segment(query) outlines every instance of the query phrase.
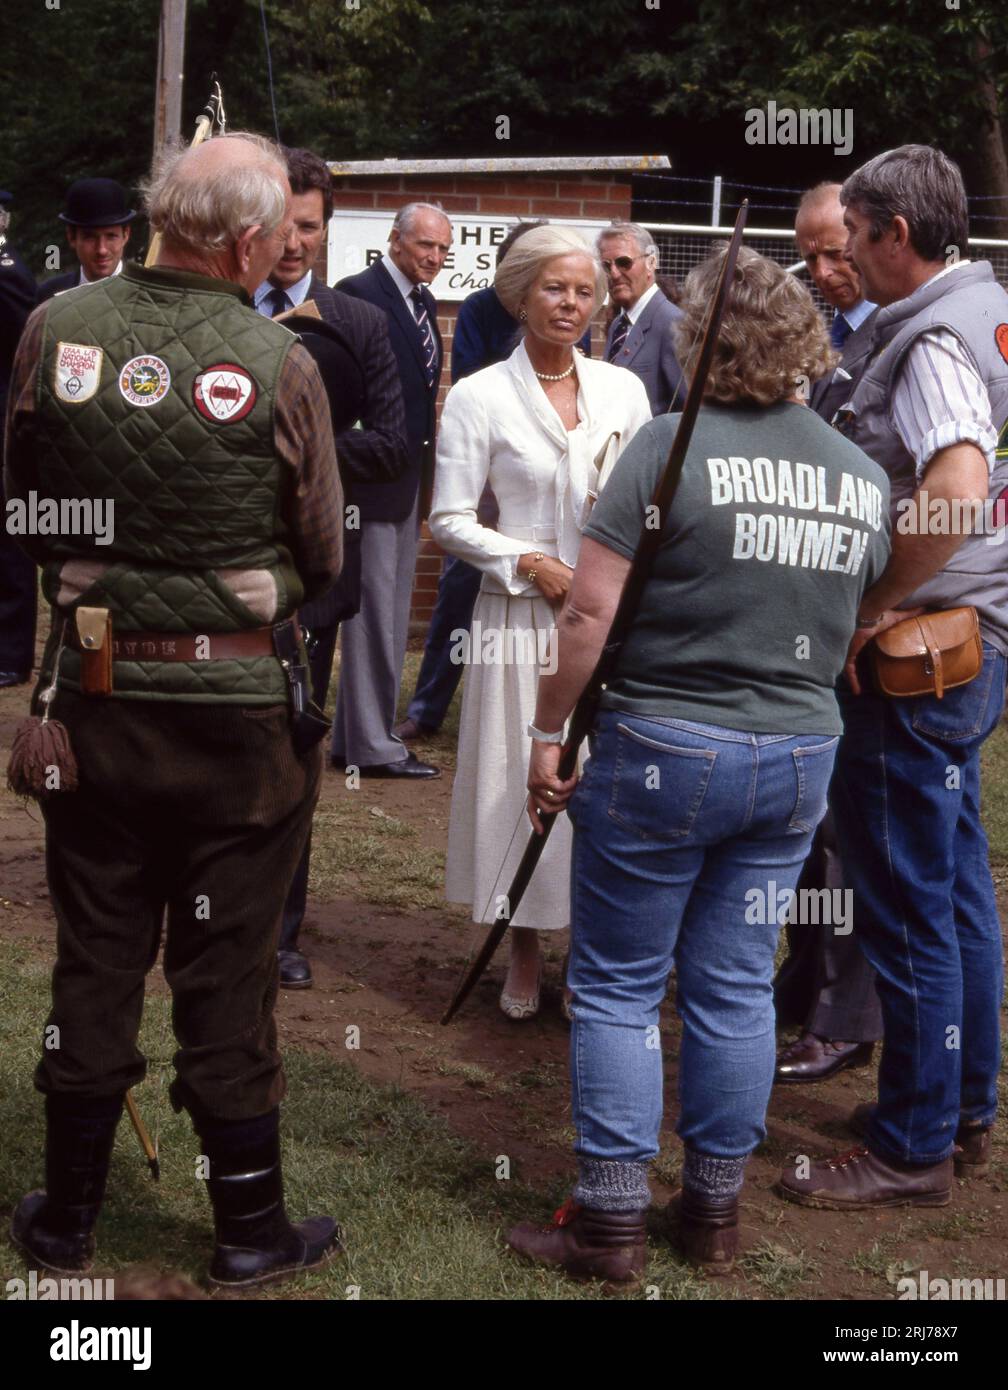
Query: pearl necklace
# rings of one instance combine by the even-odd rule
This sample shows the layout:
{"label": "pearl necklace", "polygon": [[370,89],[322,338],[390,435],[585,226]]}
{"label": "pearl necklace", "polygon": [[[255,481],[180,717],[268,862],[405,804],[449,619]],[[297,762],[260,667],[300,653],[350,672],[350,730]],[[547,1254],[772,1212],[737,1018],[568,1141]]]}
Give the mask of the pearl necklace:
{"label": "pearl necklace", "polygon": [[575,363],[573,358],[570,365],[564,372],[557,374],[549,374],[535,371],[535,374],[539,380],[553,382],[563,380],[572,375],[575,370]]}

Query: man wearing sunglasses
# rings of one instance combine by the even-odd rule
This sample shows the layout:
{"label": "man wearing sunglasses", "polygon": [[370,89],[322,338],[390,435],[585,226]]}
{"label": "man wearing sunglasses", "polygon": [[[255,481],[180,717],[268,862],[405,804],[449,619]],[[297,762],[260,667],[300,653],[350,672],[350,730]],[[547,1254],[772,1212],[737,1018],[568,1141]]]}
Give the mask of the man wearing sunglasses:
{"label": "man wearing sunglasses", "polygon": [[603,230],[597,241],[598,252],[608,279],[609,297],[619,311],[610,326],[605,345],[605,360],[633,371],[644,383],[653,415],[681,409],[685,399],[685,386],[673,343],[673,327],[681,311],[667,299],[656,282],[658,255],[656,246],[646,229],[634,223],[616,222]]}

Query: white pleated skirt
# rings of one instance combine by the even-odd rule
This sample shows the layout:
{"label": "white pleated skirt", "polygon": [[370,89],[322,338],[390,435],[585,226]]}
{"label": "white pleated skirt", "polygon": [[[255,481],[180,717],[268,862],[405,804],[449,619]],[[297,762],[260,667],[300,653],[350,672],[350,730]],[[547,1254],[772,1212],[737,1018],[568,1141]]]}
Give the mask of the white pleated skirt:
{"label": "white pleated skirt", "polygon": [[[474,610],[461,709],[457,767],[453,789],[446,866],[446,898],[470,906],[473,922],[499,921],[499,910],[532,830],[524,809],[531,740],[525,731],[535,712],[539,660],[547,657],[549,636],[556,623],[553,607],[542,597],[519,598],[486,591],[479,593]],[[511,925],[548,930],[566,929],[570,919],[571,826],[566,814],[560,814]]]}

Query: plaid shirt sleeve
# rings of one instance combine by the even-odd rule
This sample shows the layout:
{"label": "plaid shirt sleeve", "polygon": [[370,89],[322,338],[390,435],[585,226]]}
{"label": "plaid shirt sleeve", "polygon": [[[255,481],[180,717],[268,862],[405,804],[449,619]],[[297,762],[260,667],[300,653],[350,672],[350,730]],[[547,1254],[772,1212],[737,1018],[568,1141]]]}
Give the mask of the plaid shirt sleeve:
{"label": "plaid shirt sleeve", "polygon": [[302,344],[294,344],[288,354],[279,377],[275,402],[275,442],[279,454],[293,475],[284,511],[289,528],[289,542],[296,568],[304,584],[306,600],[326,591],[339,576],[343,555],[343,493],[339,477],[328,397],[314,362]]}
{"label": "plaid shirt sleeve", "polygon": [[962,342],[951,330],[942,328],[925,332],[912,344],[894,390],[892,405],[892,421],[905,446],[914,458],[918,484],[932,457],[940,450],[960,442],[972,442],[984,454],[990,472],[994,468],[997,433],[992,420],[990,402],[986,387]]}

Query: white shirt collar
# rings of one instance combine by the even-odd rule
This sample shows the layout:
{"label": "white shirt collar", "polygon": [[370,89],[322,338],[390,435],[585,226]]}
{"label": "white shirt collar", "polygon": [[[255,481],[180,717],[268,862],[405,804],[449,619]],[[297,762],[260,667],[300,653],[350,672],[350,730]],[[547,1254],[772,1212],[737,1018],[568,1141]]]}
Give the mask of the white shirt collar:
{"label": "white shirt collar", "polygon": [[396,286],[405,300],[409,300],[415,286],[390,257],[386,252],[381,258],[381,262],[392,278]]}
{"label": "white shirt collar", "polygon": [[[79,277],[78,286],[98,282],[89,280],[86,276],[82,265],[79,271]],[[112,273],[107,277],[98,277],[99,280],[106,278],[112,278],[120,274],[122,270],[122,263],[121,259]]]}
{"label": "white shirt collar", "polygon": [[[292,307],[298,307],[303,303],[307,296],[313,272],[309,270],[304,277],[293,285],[284,289]],[[280,287],[275,286],[267,279],[255,291],[253,297],[253,304],[257,311],[265,313],[262,307],[264,299],[275,289]]]}
{"label": "white shirt collar", "polygon": [[657,283],[653,283],[639,298],[631,308],[623,311],[629,320],[630,324],[634,325],[655,294],[661,292]]}

